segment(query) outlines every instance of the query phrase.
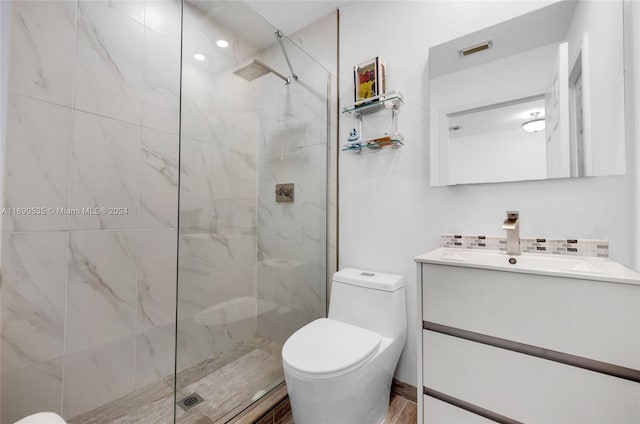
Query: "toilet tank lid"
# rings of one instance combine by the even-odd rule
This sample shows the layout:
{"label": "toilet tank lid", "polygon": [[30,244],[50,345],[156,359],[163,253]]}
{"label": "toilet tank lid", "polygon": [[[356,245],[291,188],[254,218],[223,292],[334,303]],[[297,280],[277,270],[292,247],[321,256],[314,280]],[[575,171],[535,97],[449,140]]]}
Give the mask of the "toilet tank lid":
{"label": "toilet tank lid", "polygon": [[363,287],[392,292],[404,287],[404,277],[401,275],[380,273],[378,272],[352,268],[345,268],[335,273],[333,277],[333,282],[340,282]]}

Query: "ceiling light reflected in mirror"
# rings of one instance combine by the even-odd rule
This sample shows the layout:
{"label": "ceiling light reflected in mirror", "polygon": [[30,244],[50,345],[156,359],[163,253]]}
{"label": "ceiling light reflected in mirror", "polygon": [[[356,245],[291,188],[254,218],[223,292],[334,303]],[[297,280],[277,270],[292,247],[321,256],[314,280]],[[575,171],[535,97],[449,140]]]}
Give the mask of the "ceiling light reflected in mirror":
{"label": "ceiling light reflected in mirror", "polygon": [[539,117],[540,112],[534,112],[530,114],[530,119],[522,124],[523,130],[530,133],[537,132],[541,131],[545,129],[545,121],[544,117]]}

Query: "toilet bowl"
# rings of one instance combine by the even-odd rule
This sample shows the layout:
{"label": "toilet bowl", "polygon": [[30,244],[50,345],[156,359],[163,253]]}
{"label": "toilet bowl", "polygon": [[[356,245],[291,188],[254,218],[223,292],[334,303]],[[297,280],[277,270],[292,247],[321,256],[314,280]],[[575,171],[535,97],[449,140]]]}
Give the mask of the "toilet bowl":
{"label": "toilet bowl", "polygon": [[387,414],[392,377],[406,340],[406,304],[403,276],[378,273],[350,268],[335,273],[332,282],[331,299],[328,317],[315,320],[297,331],[285,342],[282,351],[283,367],[294,420],[298,424],[357,424],[381,423]]}
{"label": "toilet bowl", "polygon": [[48,412],[43,412],[28,416],[18,421],[13,424],[65,424],[67,422],[58,415],[54,413]]}

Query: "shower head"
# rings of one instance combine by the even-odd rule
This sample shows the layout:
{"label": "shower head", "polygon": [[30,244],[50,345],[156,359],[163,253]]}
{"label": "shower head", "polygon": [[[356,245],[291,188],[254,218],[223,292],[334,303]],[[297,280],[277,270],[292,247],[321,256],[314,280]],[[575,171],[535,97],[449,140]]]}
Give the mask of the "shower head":
{"label": "shower head", "polygon": [[252,59],[248,64],[233,72],[236,75],[248,81],[252,81],[265,75],[269,73],[272,73],[285,81],[285,84],[289,84],[291,81],[291,77],[286,77],[264,63],[256,59]]}
{"label": "shower head", "polygon": [[263,62],[253,59],[250,63],[235,71],[233,73],[238,76],[248,81],[252,81],[269,73],[270,69]]}

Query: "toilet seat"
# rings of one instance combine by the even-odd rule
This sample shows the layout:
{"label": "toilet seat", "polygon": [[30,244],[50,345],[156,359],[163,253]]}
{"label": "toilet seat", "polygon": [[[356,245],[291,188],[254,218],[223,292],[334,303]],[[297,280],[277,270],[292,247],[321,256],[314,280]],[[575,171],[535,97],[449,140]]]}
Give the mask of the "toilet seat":
{"label": "toilet seat", "polygon": [[298,376],[309,379],[327,379],[347,374],[359,368],[376,354],[381,343],[381,336],[375,332],[331,319],[323,318],[314,321],[299,330],[290,337],[283,346],[282,355],[284,366]]}

